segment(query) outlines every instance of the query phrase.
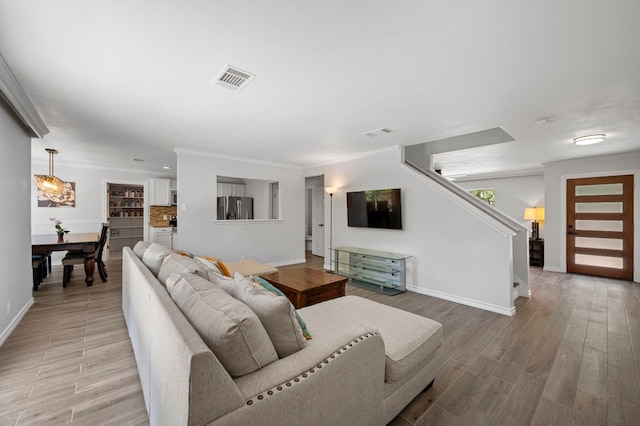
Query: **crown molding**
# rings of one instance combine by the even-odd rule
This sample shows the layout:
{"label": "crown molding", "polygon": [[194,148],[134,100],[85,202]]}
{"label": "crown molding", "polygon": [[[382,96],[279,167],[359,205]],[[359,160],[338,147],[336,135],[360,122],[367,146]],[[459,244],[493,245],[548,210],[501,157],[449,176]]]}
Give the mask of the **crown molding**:
{"label": "crown molding", "polygon": [[34,136],[42,139],[49,131],[45,124],[24,91],[22,87],[9,67],[2,56],[0,54],[0,90],[7,102],[25,124],[32,131]]}

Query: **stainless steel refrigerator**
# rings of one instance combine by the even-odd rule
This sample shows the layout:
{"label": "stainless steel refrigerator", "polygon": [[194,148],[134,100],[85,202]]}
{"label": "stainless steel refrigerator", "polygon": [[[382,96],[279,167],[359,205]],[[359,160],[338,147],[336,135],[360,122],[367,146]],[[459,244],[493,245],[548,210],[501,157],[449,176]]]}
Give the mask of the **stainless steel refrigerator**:
{"label": "stainless steel refrigerator", "polygon": [[226,196],[217,197],[217,220],[226,220],[253,219],[253,197]]}

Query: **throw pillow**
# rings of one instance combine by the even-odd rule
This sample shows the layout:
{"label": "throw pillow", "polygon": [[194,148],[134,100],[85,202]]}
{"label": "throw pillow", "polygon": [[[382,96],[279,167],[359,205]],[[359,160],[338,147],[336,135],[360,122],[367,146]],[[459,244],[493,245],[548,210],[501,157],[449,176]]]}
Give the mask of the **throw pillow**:
{"label": "throw pillow", "polygon": [[177,249],[173,251],[182,256],[192,258],[194,257],[194,254],[181,250],[177,250]]}
{"label": "throw pillow", "polygon": [[276,295],[256,284],[250,279],[237,272],[234,277],[235,283],[234,296],[253,310],[261,321],[275,348],[279,357],[283,358],[294,353],[307,346],[307,342],[303,335],[302,330],[296,318],[292,305],[287,298],[283,298]]}
{"label": "throw pillow", "polygon": [[142,260],[145,265],[153,274],[157,277],[159,271],[165,256],[171,253],[171,250],[161,245],[156,243],[152,243],[144,252]]}
{"label": "throw pillow", "polygon": [[218,265],[218,261],[216,260],[209,260],[213,258],[211,258],[199,256],[194,256],[194,260],[205,266],[206,268],[219,273],[223,274]]}
{"label": "throw pillow", "polygon": [[136,243],[132,250],[136,254],[138,258],[142,259],[145,251],[149,247],[150,243],[142,240]]}
{"label": "throw pillow", "polygon": [[[283,297],[288,300],[285,294],[276,287],[264,279],[258,276],[252,276],[253,280],[258,284],[267,290],[279,296]],[[306,323],[292,304],[290,305],[293,307],[296,318],[302,330],[305,339],[309,340],[312,338],[307,328]]]}
{"label": "throw pillow", "polygon": [[173,274],[186,275],[184,274],[193,273],[207,279],[206,269],[196,262],[189,258],[187,258],[175,253],[169,253],[164,259],[157,276],[158,279],[165,287],[167,279]]}
{"label": "throw pillow", "polygon": [[221,273],[228,277],[232,277],[228,269],[224,263],[220,260],[212,257],[206,256],[197,256],[195,257],[199,258],[211,261],[211,262],[215,262]]}
{"label": "throw pillow", "polygon": [[211,282],[215,286],[223,290],[228,294],[233,297],[234,293],[235,282],[233,278],[227,277],[218,272],[213,270],[207,269],[206,272],[206,279]]}
{"label": "throw pillow", "polygon": [[191,274],[183,276],[173,274],[167,281],[167,289],[173,300],[231,376],[236,377],[242,376],[257,370],[278,359],[278,356],[268,335],[255,313],[246,305],[230,296],[224,291],[213,286],[201,277]]}

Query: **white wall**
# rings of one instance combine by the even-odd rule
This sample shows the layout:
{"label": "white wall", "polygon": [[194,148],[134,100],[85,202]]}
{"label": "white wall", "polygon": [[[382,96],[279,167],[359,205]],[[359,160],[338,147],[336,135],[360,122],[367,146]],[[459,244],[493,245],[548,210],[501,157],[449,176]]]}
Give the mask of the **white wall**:
{"label": "white wall", "polygon": [[[178,157],[178,191],[180,195],[178,210],[180,241],[180,248],[198,254],[204,254],[219,258],[224,261],[235,261],[245,258],[275,265],[280,265],[304,262],[304,180],[300,169],[287,166],[219,157],[212,154],[182,150],[176,150]],[[224,221],[216,221],[216,179],[218,175],[223,176],[279,182],[280,202],[280,220]]]}
{"label": "white wall", "polygon": [[566,272],[566,179],[585,177],[630,174],[635,175],[634,187],[634,281],[640,282],[640,152],[626,154],[594,157],[590,158],[549,163],[545,165],[545,202],[546,206],[545,261],[545,269],[558,272]]}
{"label": "white wall", "polygon": [[[31,139],[22,125],[9,109],[3,100],[0,100],[0,137],[2,141],[3,153],[0,157],[0,198],[4,201],[2,211],[2,236],[0,244],[2,251],[0,258],[0,270],[2,274],[0,278],[0,345],[4,342],[26,312],[33,303],[32,292],[31,252],[30,235],[31,234],[29,216],[30,207],[29,188],[33,181],[31,174]],[[6,311],[9,303],[11,308]]]}
{"label": "white wall", "polygon": [[[508,215],[528,228],[531,229],[531,221],[527,221],[523,219],[524,209],[528,207],[545,207],[544,202],[544,175],[539,175],[499,178],[476,180],[469,180],[455,183],[467,190],[490,188],[495,189],[495,208]],[[544,239],[544,222],[540,222],[540,236]]]}
{"label": "white wall", "polygon": [[[43,208],[37,206],[37,190],[34,181],[30,185],[30,200],[32,233],[37,234],[55,233],[54,225],[48,218],[55,217],[63,221],[63,226],[72,232],[99,232],[102,222],[107,219],[107,213],[106,183],[131,183],[145,186],[145,216],[148,222],[148,182],[150,177],[158,177],[158,175],[147,172],[139,172],[132,170],[124,170],[85,168],[80,165],[68,165],[63,162],[63,151],[56,156],[54,174],[64,181],[75,182],[76,200],[76,207]],[[31,167],[32,174],[41,174],[48,172],[48,164],[42,163],[33,163]],[[53,264],[59,263],[64,253],[60,252],[52,255]],[[149,227],[145,226],[145,234]]]}
{"label": "white wall", "polygon": [[[311,176],[324,174],[326,186],[334,186],[339,188],[333,199],[333,246],[351,246],[402,253],[413,256],[408,262],[410,276],[407,289],[507,314],[511,311],[511,247],[504,241],[506,237],[489,227],[476,216],[463,208],[434,184],[429,184],[400,163],[400,147],[393,147],[360,159],[305,170],[304,175]],[[372,229],[348,227],[346,213],[346,192],[401,187],[402,194],[403,230]],[[325,203],[325,223],[329,225],[330,217],[328,197]],[[330,226],[325,226],[325,237],[328,242]],[[489,271],[484,275],[477,274],[478,270]],[[325,263],[330,259],[326,251]],[[489,247],[502,247],[498,249],[486,249]]]}

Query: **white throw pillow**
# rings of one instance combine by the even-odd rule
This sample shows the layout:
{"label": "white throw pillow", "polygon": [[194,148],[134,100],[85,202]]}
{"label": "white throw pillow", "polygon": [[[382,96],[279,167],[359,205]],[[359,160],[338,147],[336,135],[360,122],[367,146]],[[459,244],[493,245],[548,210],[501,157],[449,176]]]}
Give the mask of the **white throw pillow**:
{"label": "white throw pillow", "polygon": [[145,265],[157,278],[157,276],[163,261],[166,256],[172,252],[166,247],[156,243],[152,243],[144,252],[142,260]]}
{"label": "white throw pillow", "polygon": [[160,282],[165,285],[168,278],[173,274],[186,275],[184,274],[193,273],[207,279],[206,269],[202,266],[190,258],[174,253],[170,253],[164,258],[157,277]]}
{"label": "white throw pillow", "polygon": [[136,244],[132,249],[138,258],[142,259],[144,253],[151,243],[144,241],[140,240]]}
{"label": "white throw pillow", "polygon": [[234,296],[252,309],[261,321],[269,336],[280,358],[290,355],[306,347],[307,343],[295,314],[294,307],[287,298],[278,296],[255,283],[251,279],[236,273],[234,277],[235,282],[234,291]]}
{"label": "white throw pillow", "polygon": [[183,276],[173,274],[167,281],[167,289],[173,300],[231,376],[238,377],[251,373],[278,359],[275,349],[267,333],[255,313],[247,306],[201,277],[191,274]]}
{"label": "white throw pillow", "polygon": [[233,297],[234,295],[235,279],[225,276],[218,272],[208,269],[206,272],[206,279],[209,281],[215,286],[223,290],[228,294]]}

